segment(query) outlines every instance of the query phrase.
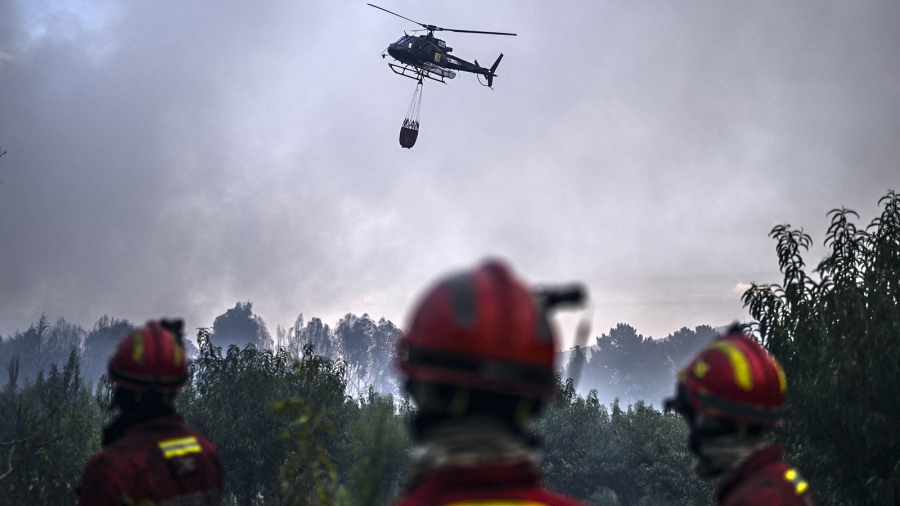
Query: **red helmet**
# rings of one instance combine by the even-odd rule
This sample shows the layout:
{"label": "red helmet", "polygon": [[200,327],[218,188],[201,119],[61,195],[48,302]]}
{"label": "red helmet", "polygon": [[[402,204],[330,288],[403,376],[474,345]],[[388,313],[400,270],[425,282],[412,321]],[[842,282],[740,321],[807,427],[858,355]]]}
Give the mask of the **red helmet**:
{"label": "red helmet", "polygon": [[182,344],[171,332],[162,327],[159,323],[150,321],[142,328],[134,330],[120,341],[115,352],[108,362],[108,377],[115,386],[125,389],[139,391],[155,391],[165,393],[173,393],[181,390],[185,387],[187,379],[187,362]]}
{"label": "red helmet", "polygon": [[555,391],[555,337],[543,310],[537,303],[530,290],[501,261],[491,260],[470,271],[443,279],[425,293],[414,313],[408,331],[398,342],[399,369],[408,379],[497,392],[522,397],[541,399],[552,396]]}
{"label": "red helmet", "polygon": [[786,388],[786,379],[780,366],[759,343],[735,327],[715,340],[680,371],[678,376],[679,396],[695,410],[720,418],[753,425],[772,426],[779,425],[783,419]]}

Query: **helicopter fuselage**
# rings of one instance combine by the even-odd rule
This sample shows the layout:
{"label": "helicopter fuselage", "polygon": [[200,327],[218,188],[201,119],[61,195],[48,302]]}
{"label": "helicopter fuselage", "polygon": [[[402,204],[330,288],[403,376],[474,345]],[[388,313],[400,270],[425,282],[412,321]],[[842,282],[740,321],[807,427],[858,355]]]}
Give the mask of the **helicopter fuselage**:
{"label": "helicopter fuselage", "polygon": [[408,65],[449,78],[455,77],[455,71],[459,71],[485,75],[492,75],[491,70],[451,55],[452,48],[446,46],[445,42],[430,35],[405,35],[388,46],[387,53],[396,60],[401,63]]}
{"label": "helicopter fuselage", "polygon": [[386,53],[390,55],[402,65],[388,63],[389,67],[397,74],[422,81],[423,77],[444,83],[444,78],[454,78],[457,71],[468,72],[485,76],[487,82],[482,84],[490,88],[496,76],[495,72],[503,54],[488,68],[481,67],[476,60],[472,63],[450,55],[452,48],[447,47],[444,41],[434,37],[434,31],[444,31],[479,34],[516,36],[516,33],[454,29],[439,27],[434,25],[421,23],[373,4],[368,5],[416,24],[428,31],[426,35],[405,35],[387,47]]}

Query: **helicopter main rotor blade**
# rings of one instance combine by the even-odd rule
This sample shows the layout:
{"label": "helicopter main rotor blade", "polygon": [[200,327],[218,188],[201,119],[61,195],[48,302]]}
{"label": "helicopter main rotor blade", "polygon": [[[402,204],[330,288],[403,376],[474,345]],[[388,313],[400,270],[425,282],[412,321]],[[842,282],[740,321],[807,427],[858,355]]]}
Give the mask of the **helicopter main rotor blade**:
{"label": "helicopter main rotor blade", "polygon": [[411,22],[421,26],[424,28],[429,29],[429,26],[406,17],[393,12],[383,8],[370,3],[366,4],[368,5],[394,15]]}
{"label": "helicopter main rotor blade", "polygon": [[432,32],[435,31],[446,31],[463,33],[486,34],[501,35],[516,36],[516,33],[497,32],[454,29],[450,29],[424,24],[393,12],[368,2],[368,5],[396,16],[421,26],[425,29]]}
{"label": "helicopter main rotor blade", "polygon": [[517,36],[517,34],[513,33],[499,32],[485,31],[463,30],[459,29],[455,29],[437,28],[437,30],[455,32],[463,33],[486,34],[500,35]]}

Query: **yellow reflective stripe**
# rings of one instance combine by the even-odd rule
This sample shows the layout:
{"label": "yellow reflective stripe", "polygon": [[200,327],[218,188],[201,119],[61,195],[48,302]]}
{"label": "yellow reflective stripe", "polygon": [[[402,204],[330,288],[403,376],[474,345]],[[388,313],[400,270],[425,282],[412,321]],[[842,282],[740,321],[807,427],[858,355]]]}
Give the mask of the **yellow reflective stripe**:
{"label": "yellow reflective stripe", "polygon": [[725,354],[729,360],[734,371],[735,379],[736,384],[742,389],[746,391],[752,390],[753,386],[752,377],[749,364],[743,352],[727,341],[715,341],[708,348],[717,350]]}
{"label": "yellow reflective stripe", "polygon": [[122,506],[156,506],[156,503],[153,501],[148,499],[144,499],[137,501],[133,498],[125,494],[123,494],[118,504]]}
{"label": "yellow reflective stripe", "polygon": [[774,362],[779,381],[779,385],[781,393],[784,393],[786,390],[786,378],[784,373],[780,365],[778,362]]}
{"label": "yellow reflective stripe", "polygon": [[443,506],[546,506],[546,504],[544,503],[525,500],[503,499],[491,499],[487,500],[461,501],[459,502],[447,503]]}
{"label": "yellow reflective stripe", "polygon": [[164,441],[159,441],[158,446],[166,459],[177,457],[193,453],[202,453],[202,448],[196,437],[192,436]]}
{"label": "yellow reflective stripe", "polygon": [[133,349],[132,358],[135,363],[139,364],[143,364],[144,360],[144,345],[143,336],[140,330],[135,330],[131,335],[133,343]]}
{"label": "yellow reflective stripe", "polygon": [[794,486],[795,491],[797,495],[800,495],[807,491],[809,487],[808,483],[803,479],[795,469],[788,469],[785,473],[784,478]]}
{"label": "yellow reflective stripe", "polygon": [[182,349],[180,345],[173,339],[173,366],[180,366],[183,360],[182,353]]}

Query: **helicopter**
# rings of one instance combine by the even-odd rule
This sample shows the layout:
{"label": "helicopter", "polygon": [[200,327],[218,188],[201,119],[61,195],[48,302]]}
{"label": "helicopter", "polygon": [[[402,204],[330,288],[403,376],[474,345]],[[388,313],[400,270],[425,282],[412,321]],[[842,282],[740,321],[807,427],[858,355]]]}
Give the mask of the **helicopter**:
{"label": "helicopter", "polygon": [[381,57],[389,55],[400,64],[392,63],[388,64],[394,73],[420,81],[426,78],[446,84],[445,79],[454,79],[458,72],[469,72],[477,75],[480,83],[482,75],[486,77],[487,87],[492,88],[493,78],[497,76],[495,72],[503,56],[502,52],[490,68],[481,67],[476,60],[472,63],[451,55],[452,49],[442,40],[434,36],[434,31],[446,31],[464,33],[517,36],[513,33],[451,29],[421,23],[370,3],[368,5],[394,15],[421,26],[427,31],[427,35],[410,35],[406,33],[395,42],[390,44]]}

